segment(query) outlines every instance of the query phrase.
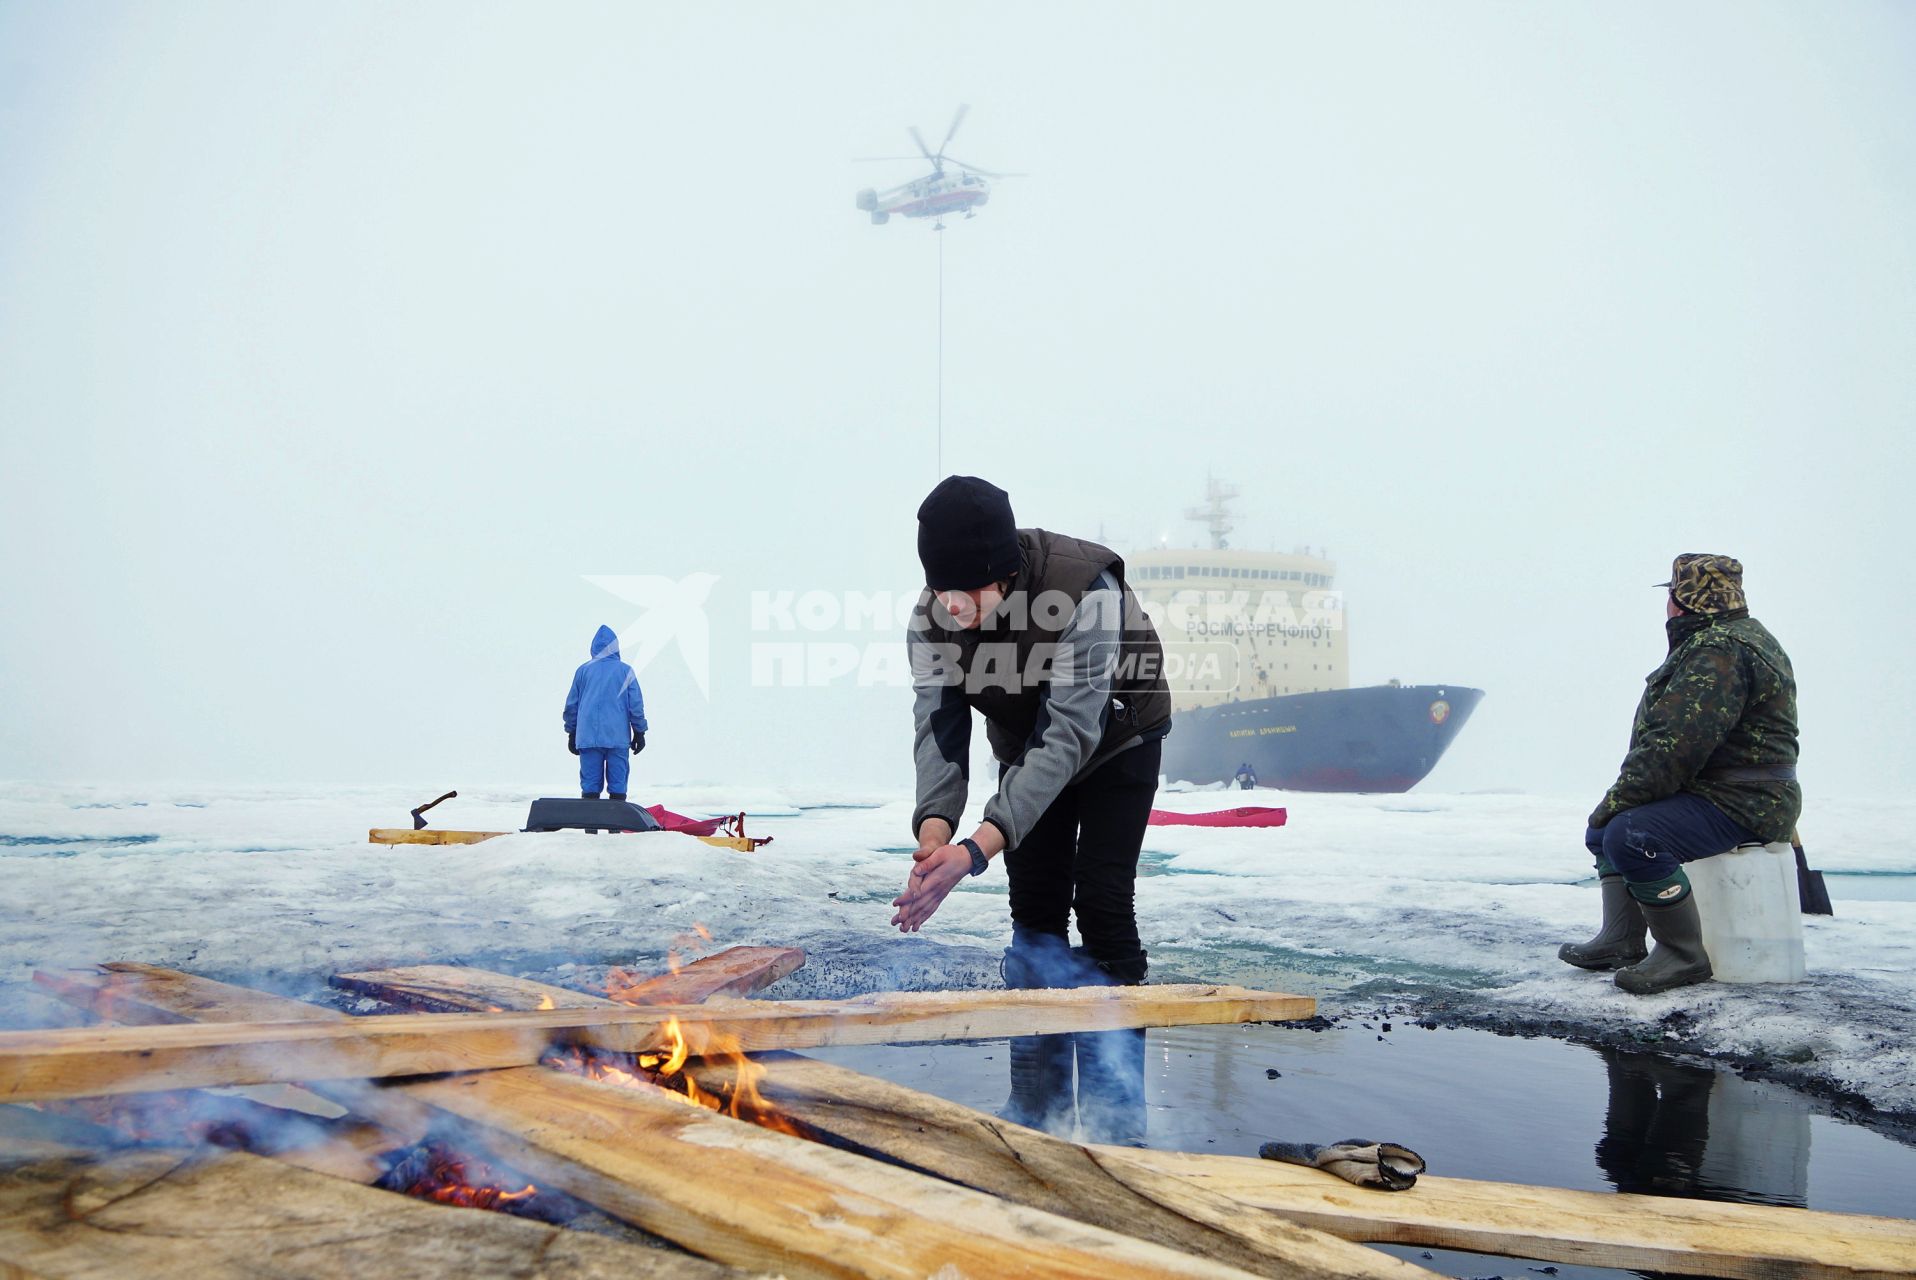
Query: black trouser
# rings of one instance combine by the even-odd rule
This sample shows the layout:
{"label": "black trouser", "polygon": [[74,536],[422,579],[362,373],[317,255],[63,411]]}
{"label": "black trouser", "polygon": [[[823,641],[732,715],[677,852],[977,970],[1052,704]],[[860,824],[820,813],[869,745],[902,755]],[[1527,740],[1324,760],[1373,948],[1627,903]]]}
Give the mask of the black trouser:
{"label": "black trouser", "polygon": [[1157,786],[1162,740],[1142,743],[1121,751],[1086,777],[1066,786],[1018,845],[1003,855],[1010,886],[1010,909],[1015,932],[1068,937],[1070,919],[1074,911],[1086,955],[1117,982],[1129,984],[1143,981],[1146,963],[1135,916],[1135,889],[1138,860]]}

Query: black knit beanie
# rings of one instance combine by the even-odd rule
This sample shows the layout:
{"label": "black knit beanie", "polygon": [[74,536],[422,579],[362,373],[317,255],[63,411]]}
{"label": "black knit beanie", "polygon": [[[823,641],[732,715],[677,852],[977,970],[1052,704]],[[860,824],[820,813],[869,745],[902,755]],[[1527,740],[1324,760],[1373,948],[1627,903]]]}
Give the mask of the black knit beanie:
{"label": "black knit beanie", "polygon": [[939,483],[918,508],[918,552],[925,571],[927,585],[934,590],[972,590],[1012,577],[1022,566],[1016,525],[1007,493],[977,477],[953,475]]}

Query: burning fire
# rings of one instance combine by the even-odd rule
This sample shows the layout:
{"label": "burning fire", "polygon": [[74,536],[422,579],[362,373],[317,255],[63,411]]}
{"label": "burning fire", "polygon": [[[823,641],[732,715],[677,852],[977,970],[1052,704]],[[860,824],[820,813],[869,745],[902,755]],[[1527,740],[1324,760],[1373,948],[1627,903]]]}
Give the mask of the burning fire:
{"label": "burning fire", "polygon": [[[546,1066],[620,1088],[657,1089],[680,1101],[796,1136],[798,1129],[762,1096],[757,1086],[766,1069],[744,1053],[738,1037],[700,1027],[697,1048],[692,1045],[678,1019],[671,1016],[663,1029],[670,1041],[667,1051],[632,1055],[575,1048],[551,1051],[541,1062]],[[730,1088],[703,1089],[685,1068],[694,1058],[720,1069],[730,1066],[733,1073]]]}

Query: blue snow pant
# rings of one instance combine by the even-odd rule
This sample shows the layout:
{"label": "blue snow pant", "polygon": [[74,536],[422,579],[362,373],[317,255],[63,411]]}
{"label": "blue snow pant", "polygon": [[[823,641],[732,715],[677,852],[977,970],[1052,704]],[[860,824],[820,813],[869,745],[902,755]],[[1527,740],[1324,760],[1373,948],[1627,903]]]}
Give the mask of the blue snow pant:
{"label": "blue snow pant", "polygon": [[1718,854],[1757,840],[1756,835],[1726,815],[1712,803],[1691,793],[1680,792],[1670,797],[1620,812],[1601,829],[1587,828],[1585,843],[1594,856],[1600,876],[1615,871],[1634,884],[1656,883],[1677,875],[1681,864]]}
{"label": "blue snow pant", "polygon": [[629,775],[629,751],[622,748],[581,748],[579,753],[580,771],[580,788],[582,793],[598,794],[602,791],[620,794],[626,794]]}

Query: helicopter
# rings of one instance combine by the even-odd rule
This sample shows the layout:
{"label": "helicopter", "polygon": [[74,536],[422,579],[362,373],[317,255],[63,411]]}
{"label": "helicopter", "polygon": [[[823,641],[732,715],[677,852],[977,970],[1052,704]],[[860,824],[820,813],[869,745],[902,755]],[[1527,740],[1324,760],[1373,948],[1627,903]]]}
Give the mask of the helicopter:
{"label": "helicopter", "polygon": [[[968,104],[960,104],[937,153],[930,151],[916,125],[908,130],[922,157],[932,165],[932,173],[883,192],[868,188],[856,193],[855,207],[868,213],[874,226],[886,224],[894,213],[913,218],[934,217],[934,230],[944,230],[944,215],[961,212],[968,220],[990,199],[990,179],[1025,176],[1021,174],[994,173],[947,156],[945,151],[969,110]],[[912,156],[860,157],[861,162],[918,159]],[[954,172],[946,173],[948,164]]]}

